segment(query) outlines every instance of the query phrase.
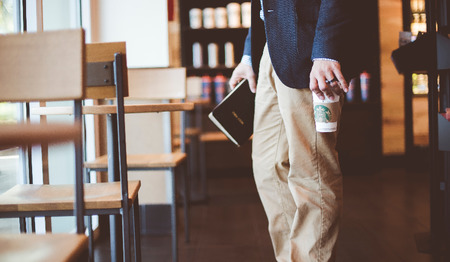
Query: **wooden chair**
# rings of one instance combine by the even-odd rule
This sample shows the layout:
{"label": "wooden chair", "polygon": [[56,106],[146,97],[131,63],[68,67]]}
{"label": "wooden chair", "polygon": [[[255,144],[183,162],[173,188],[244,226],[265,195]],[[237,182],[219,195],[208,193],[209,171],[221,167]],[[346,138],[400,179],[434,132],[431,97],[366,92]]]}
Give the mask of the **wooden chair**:
{"label": "wooden chair", "polygon": [[[0,148],[73,141],[75,145],[75,183],[66,187],[64,192],[70,192],[70,199],[54,204],[62,206],[67,210],[66,215],[76,215],[76,234],[48,234],[42,235],[30,234],[0,235],[0,261],[82,261],[87,252],[88,241],[84,233],[83,173],[82,165],[81,100],[84,96],[84,33],[82,29],[76,30],[48,32],[44,33],[0,36],[0,58],[2,62],[0,66],[0,102],[21,102],[63,100],[74,100],[74,108],[75,121],[70,124],[0,124]],[[15,217],[35,215],[48,207],[47,203],[40,203],[35,197],[41,194],[47,195],[55,192],[45,185],[17,185],[10,190],[0,196],[0,217]]]}
{"label": "wooden chair", "polygon": [[[176,204],[176,187],[175,178],[176,170],[183,171],[184,187],[184,203],[185,231],[186,241],[189,241],[189,211],[186,175],[187,177],[187,155],[185,152],[184,117],[184,110],[193,110],[193,104],[184,102],[186,95],[186,73],[184,68],[165,68],[160,69],[128,69],[129,89],[129,97],[126,99],[138,99],[139,101],[154,102],[157,100],[162,103],[150,104],[126,105],[130,107],[130,112],[133,112],[132,107],[147,106],[149,110],[142,110],[141,113],[150,112],[171,112],[180,111],[180,152],[174,152],[172,151],[161,154],[127,154],[128,169],[137,171],[148,170],[165,170],[170,171],[172,183],[171,221],[172,239],[172,260],[176,262],[178,258],[177,247],[177,227]],[[107,169],[107,156],[101,156],[94,161],[85,163],[85,166],[91,171],[99,171]],[[169,102],[174,99],[181,102]],[[169,149],[174,145],[168,145]]]}
{"label": "wooden chair", "polygon": [[[85,184],[85,214],[89,216],[102,214],[121,215],[122,225],[122,239],[119,234],[112,225],[111,249],[112,253],[111,258],[113,262],[123,255],[123,261],[131,261],[131,236],[130,227],[133,226],[134,232],[134,257],[137,262],[141,260],[140,248],[139,215],[138,193],[140,186],[140,181],[128,181],[127,172],[124,121],[124,112],[123,95],[127,93],[127,81],[126,52],[125,43],[90,44],[86,46],[86,82],[87,88],[84,98],[106,98],[117,97],[117,103],[113,106],[83,106],[81,114],[104,114],[108,116],[109,129],[108,139],[110,146],[108,153],[110,157],[109,172],[111,176],[110,182],[89,184]],[[66,215],[70,208],[71,201],[66,198],[72,194],[66,186],[56,186],[48,185],[42,193],[31,195],[34,199],[27,213],[20,216],[35,216],[39,215],[54,216]],[[41,107],[32,109],[32,114],[45,115],[60,115],[71,114],[71,107]],[[90,231],[90,256],[93,257],[93,250],[92,231]],[[122,248],[115,248],[122,241]],[[4,206],[0,204],[0,212],[3,211]],[[115,215],[111,220],[115,222]]]}
{"label": "wooden chair", "polygon": [[[128,95],[128,88],[126,58],[126,45],[125,42],[103,43],[87,44],[86,49],[87,73],[87,83],[86,98],[111,100],[116,99],[116,105],[84,106],[82,111],[83,115],[106,115],[107,119],[108,161],[107,167],[109,183],[88,184],[94,187],[92,207],[86,206],[87,212],[92,215],[97,214],[110,214],[111,246],[111,258],[113,262],[123,255],[125,261],[131,261],[130,225],[133,225],[134,232],[135,256],[136,261],[141,261],[140,244],[139,209],[138,192],[140,188],[140,181],[128,181],[128,175],[126,159],[125,128],[125,122],[124,115],[125,111],[123,97]],[[67,108],[55,108],[44,107],[32,112],[36,114],[46,115],[67,113]],[[95,198],[95,194],[108,195],[111,197],[101,199]],[[121,215],[121,223],[117,222],[116,215]],[[134,219],[132,224],[130,220],[132,215]],[[103,184],[104,188],[96,188]],[[122,231],[122,237],[119,236]]]}

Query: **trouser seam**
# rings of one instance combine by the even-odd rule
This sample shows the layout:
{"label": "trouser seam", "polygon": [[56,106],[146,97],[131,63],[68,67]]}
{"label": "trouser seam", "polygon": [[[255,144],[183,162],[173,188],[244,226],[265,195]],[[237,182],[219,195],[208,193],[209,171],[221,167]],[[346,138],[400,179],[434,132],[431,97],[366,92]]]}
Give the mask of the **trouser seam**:
{"label": "trouser seam", "polygon": [[[276,184],[277,182],[278,190],[278,194],[280,198],[279,198],[283,211],[283,216],[285,220],[285,222],[289,229],[287,232],[290,233],[290,228],[286,212],[286,207],[284,203],[282,195],[281,184],[279,175],[277,175]],[[281,134],[284,123],[282,119],[282,117],[280,120],[281,122],[279,126],[278,139],[277,144],[275,157],[275,161],[273,162],[277,163],[277,161],[276,161],[279,154],[279,150],[278,149],[280,144]],[[280,116],[281,118],[281,114],[280,112]],[[277,174],[279,173],[277,172],[276,172]]]}

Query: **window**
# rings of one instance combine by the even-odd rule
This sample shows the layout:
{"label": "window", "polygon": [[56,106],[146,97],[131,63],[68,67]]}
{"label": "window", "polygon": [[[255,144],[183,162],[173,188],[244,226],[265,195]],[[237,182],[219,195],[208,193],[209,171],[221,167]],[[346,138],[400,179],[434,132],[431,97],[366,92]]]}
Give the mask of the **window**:
{"label": "window", "polygon": [[[20,148],[11,148],[0,150],[0,193],[5,192],[19,182],[23,176],[24,170],[22,163],[23,155]],[[20,31],[20,7],[18,3],[20,1],[10,0],[0,0],[0,34],[14,33]],[[21,104],[13,103],[0,103],[0,123],[12,123],[20,121]],[[18,232],[18,219],[2,219],[0,222],[0,233]]]}

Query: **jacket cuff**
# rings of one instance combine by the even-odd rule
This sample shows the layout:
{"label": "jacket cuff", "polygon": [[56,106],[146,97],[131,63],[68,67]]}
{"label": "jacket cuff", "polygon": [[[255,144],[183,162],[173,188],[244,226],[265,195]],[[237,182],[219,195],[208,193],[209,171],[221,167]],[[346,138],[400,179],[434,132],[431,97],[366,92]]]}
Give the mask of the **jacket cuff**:
{"label": "jacket cuff", "polygon": [[252,66],[252,61],[251,56],[247,55],[243,55],[242,60],[241,58],[241,63],[251,66]]}
{"label": "jacket cuff", "polygon": [[315,58],[311,60],[313,61],[313,62],[317,60],[331,61],[339,63],[340,62],[334,59],[326,58]]}

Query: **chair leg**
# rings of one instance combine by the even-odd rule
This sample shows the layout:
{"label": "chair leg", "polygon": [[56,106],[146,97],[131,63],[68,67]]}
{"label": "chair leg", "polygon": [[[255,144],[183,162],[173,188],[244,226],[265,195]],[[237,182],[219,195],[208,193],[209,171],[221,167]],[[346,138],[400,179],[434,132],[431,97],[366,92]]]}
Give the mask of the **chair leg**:
{"label": "chair leg", "polygon": [[111,262],[118,262],[122,261],[123,254],[121,246],[122,237],[121,228],[118,218],[118,215],[111,215],[109,216],[110,224],[110,236],[111,258]]}
{"label": "chair leg", "polygon": [[198,155],[195,154],[198,150],[198,136],[194,135],[192,135],[191,137],[190,135],[191,142],[187,147],[189,151],[188,157],[189,161],[189,173],[192,174],[190,181],[190,200],[196,201],[195,200],[197,197],[198,193],[198,189],[199,185],[198,176],[194,176],[194,174],[199,174]]}
{"label": "chair leg", "polygon": [[203,195],[206,199],[208,198],[207,189],[207,181],[206,162],[206,157],[205,142],[201,141],[200,140],[199,147],[199,158],[200,164],[199,162],[200,168],[200,181],[201,186],[200,187]]}
{"label": "chair leg", "polygon": [[122,211],[122,227],[123,239],[122,237],[123,244],[123,248],[124,262],[131,262],[131,246],[130,239],[131,241],[130,228],[130,211],[131,209],[126,207],[125,205]]}
{"label": "chair leg", "polygon": [[92,220],[92,216],[88,216],[87,218],[86,216],[86,223],[88,231],[88,238],[89,244],[88,242],[89,248],[89,260],[87,261],[93,262],[94,260],[94,240],[93,233]]}
{"label": "chair leg", "polygon": [[[95,251],[94,242],[93,229],[92,216],[89,216],[85,217],[85,223],[87,227],[88,231],[88,239],[89,243],[88,244],[89,248],[88,253],[88,261],[93,262],[94,260],[94,249]],[[91,183],[91,170],[89,169],[86,170],[85,183]]]}
{"label": "chair leg", "polygon": [[26,218],[24,217],[20,217],[19,220],[20,232],[23,233],[27,233],[26,226]]}
{"label": "chair leg", "polygon": [[184,200],[184,215],[185,235],[185,242],[189,244],[190,238],[190,189],[189,191],[190,185],[190,175],[188,163],[187,161],[184,166],[184,170],[183,171],[182,176],[184,191],[183,202]]}
{"label": "chair leg", "polygon": [[172,191],[171,212],[171,221],[172,241],[172,260],[173,262],[177,262],[178,260],[178,252],[177,231],[177,224],[176,203],[176,188],[175,175],[174,168],[170,168],[171,177],[172,183]]}
{"label": "chair leg", "polygon": [[135,262],[140,262],[141,260],[141,248],[140,229],[140,222],[139,205],[139,201],[137,196],[136,198],[133,205],[132,206],[133,211],[132,215],[134,223],[133,224],[134,238],[134,242],[135,250],[134,248],[135,254]]}

